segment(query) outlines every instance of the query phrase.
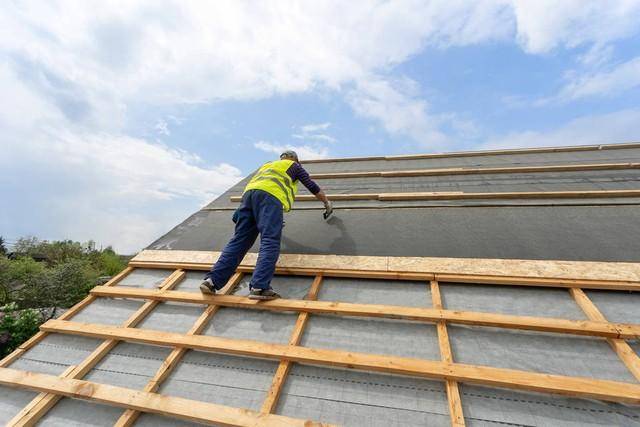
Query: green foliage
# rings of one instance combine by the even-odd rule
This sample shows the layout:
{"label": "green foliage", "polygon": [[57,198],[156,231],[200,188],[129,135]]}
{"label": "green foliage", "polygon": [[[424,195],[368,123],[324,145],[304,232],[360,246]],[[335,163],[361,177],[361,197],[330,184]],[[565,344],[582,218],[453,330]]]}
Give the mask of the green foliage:
{"label": "green foliage", "polygon": [[115,275],[121,271],[126,267],[126,264],[122,258],[114,252],[111,248],[107,248],[100,253],[99,256],[98,264],[94,266],[103,274],[111,276]]}
{"label": "green foliage", "polygon": [[7,254],[7,251],[4,238],[1,235],[0,238],[0,256],[3,256]]}
{"label": "green foliage", "polygon": [[28,339],[36,333],[42,321],[42,319],[38,311],[32,309],[18,310],[17,305],[14,303],[0,307],[0,358],[9,354],[22,343]]}
{"label": "green foliage", "polygon": [[[17,259],[9,259],[0,255],[0,320],[3,326],[0,332],[0,342],[4,351],[15,343],[19,344],[37,331],[37,326],[48,316],[53,316],[56,308],[69,308],[86,296],[91,288],[98,284],[98,277],[115,275],[126,267],[126,262],[110,248],[96,251],[93,241],[84,244],[67,240],[51,242],[41,241],[34,237],[20,238],[15,246],[15,252],[19,254]],[[34,309],[50,314],[44,316]]]}

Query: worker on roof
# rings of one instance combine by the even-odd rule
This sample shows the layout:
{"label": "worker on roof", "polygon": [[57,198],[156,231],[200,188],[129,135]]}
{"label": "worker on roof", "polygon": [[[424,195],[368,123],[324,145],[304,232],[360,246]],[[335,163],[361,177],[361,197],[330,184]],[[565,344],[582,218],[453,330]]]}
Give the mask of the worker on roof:
{"label": "worker on roof", "polygon": [[280,297],[270,286],[279,256],[283,223],[283,213],[291,210],[297,190],[298,181],[302,183],[316,198],[324,203],[325,209],[323,216],[327,219],[332,212],[332,205],[324,193],[300,164],[297,155],[294,151],[284,151],[278,160],[263,164],[244,189],[240,207],[234,212],[235,234],[225,247],[217,261],[206,275],[200,286],[201,293],[212,294],[224,287],[260,233],[260,244],[259,255],[251,281],[249,299],[270,300]]}

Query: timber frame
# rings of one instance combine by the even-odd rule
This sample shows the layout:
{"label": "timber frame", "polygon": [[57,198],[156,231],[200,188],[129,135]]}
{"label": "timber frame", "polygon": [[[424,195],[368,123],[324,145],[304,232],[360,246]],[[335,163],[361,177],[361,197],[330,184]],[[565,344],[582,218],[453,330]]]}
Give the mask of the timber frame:
{"label": "timber frame", "polygon": [[[34,425],[64,396],[125,408],[116,426],[132,426],[141,412],[149,412],[191,421],[221,425],[324,425],[316,422],[274,415],[283,386],[294,363],[320,365],[433,379],[445,382],[452,426],[465,426],[459,382],[640,405],[640,383],[635,383],[545,374],[527,371],[464,364],[456,362],[449,343],[447,324],[463,324],[554,333],[592,336],[606,341],[635,378],[640,382],[640,359],[625,340],[640,338],[640,324],[608,322],[582,288],[627,291],[640,291],[640,265],[632,263],[610,263],[516,260],[484,260],[441,258],[415,258],[291,255],[282,255],[278,264],[277,274],[314,276],[312,286],[304,299],[283,299],[258,303],[232,294],[244,274],[252,271],[255,265],[255,254],[249,254],[225,288],[215,296],[173,290],[184,279],[186,270],[206,270],[217,258],[219,253],[191,251],[143,251],[131,261],[128,268],[105,285],[94,288],[89,296],[58,319],[45,322],[38,334],[0,362],[0,384],[39,391],[39,395],[8,423],[15,426]],[[189,349],[277,360],[279,364],[262,406],[259,412],[161,395],[159,389]],[[436,324],[441,357],[439,361],[303,347],[300,343],[310,317],[316,314],[329,314],[341,316],[384,317]],[[443,305],[438,282],[550,287],[565,288],[589,319],[583,321],[448,310]],[[317,300],[324,278],[332,276],[424,281],[425,290],[430,289],[433,308],[423,308],[324,301]],[[82,379],[120,341],[133,342],[171,347],[172,351],[143,390],[134,390],[89,382]],[[221,306],[256,310],[298,312],[298,317],[287,345],[200,335]],[[80,364],[72,367],[58,377],[11,369],[9,365],[50,333],[71,334],[103,339],[103,343]],[[204,311],[186,334],[163,332],[135,327],[163,301],[172,301],[204,306]],[[74,322],[72,317],[96,299],[107,297],[145,300],[145,304],[120,326]],[[118,282],[137,268],[149,268],[173,270],[156,290],[118,286]]]}

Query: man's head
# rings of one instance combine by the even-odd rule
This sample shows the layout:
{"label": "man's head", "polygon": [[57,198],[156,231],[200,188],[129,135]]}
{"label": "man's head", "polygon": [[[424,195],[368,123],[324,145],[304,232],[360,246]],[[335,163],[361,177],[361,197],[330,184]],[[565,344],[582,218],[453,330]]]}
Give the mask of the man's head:
{"label": "man's head", "polygon": [[299,162],[298,156],[296,152],[292,150],[287,150],[280,155],[280,159],[283,160],[288,159],[286,160],[291,160],[297,163],[298,162]]}

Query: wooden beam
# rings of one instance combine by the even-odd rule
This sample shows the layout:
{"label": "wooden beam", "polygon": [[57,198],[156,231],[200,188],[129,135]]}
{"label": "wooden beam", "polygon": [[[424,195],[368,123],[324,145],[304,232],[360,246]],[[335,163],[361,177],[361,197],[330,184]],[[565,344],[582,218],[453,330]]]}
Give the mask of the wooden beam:
{"label": "wooden beam", "polygon": [[615,338],[635,339],[640,337],[640,325],[611,323],[604,321],[559,319],[555,318],[507,315],[494,313],[474,312],[442,309],[368,304],[358,304],[327,301],[280,299],[258,303],[245,297],[230,295],[219,295],[213,296],[192,292],[141,289],[96,287],[91,291],[95,296],[130,298],[141,298],[155,300],[199,304],[213,304],[222,306],[258,310],[281,311],[295,311],[305,313],[328,314],[348,316],[404,319],[434,323],[440,321],[447,321],[452,323],[557,333]]}
{"label": "wooden beam", "polygon": [[[465,424],[458,383],[454,380],[447,379],[446,382],[447,397],[452,427],[458,427],[465,426]],[[453,363],[453,357],[445,321],[436,322],[440,352],[442,361],[448,363]],[[442,310],[443,308],[439,285],[437,281],[430,281],[430,287],[432,299],[432,303],[435,309]]]}
{"label": "wooden beam", "polygon": [[[468,193],[462,192],[420,192],[376,193],[332,194],[326,195],[332,201],[352,200],[402,201],[413,200],[481,200],[504,199],[575,199],[598,198],[617,198],[640,197],[640,190],[585,190],[581,191],[541,191],[519,192],[495,192],[491,193],[487,192]],[[297,195],[295,201],[312,201],[316,200],[314,195]],[[230,196],[230,201],[235,202],[241,202],[242,196]]]}
{"label": "wooden beam", "polygon": [[[40,331],[22,344],[11,353],[0,360],[0,368],[7,367],[19,358],[31,348],[43,340],[48,334]],[[69,309],[58,318],[62,320],[67,320],[71,318],[95,300],[96,296],[89,295]],[[104,286],[113,286],[117,284],[134,270],[134,266],[127,266],[126,268],[108,281]]]}
{"label": "wooden beam", "polygon": [[92,382],[24,371],[7,368],[1,368],[0,373],[0,384],[6,386],[24,388],[45,393],[53,393],[57,395],[125,408],[131,408],[142,411],[199,423],[229,426],[295,426],[306,427],[323,425],[310,421],[291,418],[282,416],[261,414],[249,410],[185,399]]}
{"label": "wooden beam", "polygon": [[[635,378],[640,381],[640,358],[627,342],[622,339],[608,338],[607,341],[612,348],[616,353]],[[580,289],[576,288],[571,288],[570,292],[575,301],[581,308],[588,318],[595,321],[606,322],[607,320],[603,314],[598,309],[588,296]]]}
{"label": "wooden beam", "polygon": [[571,164],[536,166],[496,167],[483,167],[479,168],[463,167],[409,170],[375,171],[349,172],[315,173],[310,175],[312,179],[342,179],[378,177],[387,178],[429,176],[444,176],[467,175],[483,174],[530,173],[565,172],[582,171],[607,170],[617,170],[636,169],[640,168],[640,163],[598,163],[594,164]]}
{"label": "wooden beam", "polygon": [[[182,347],[175,347],[163,362],[160,367],[146,385],[143,390],[147,392],[153,393],[158,391],[161,385],[172,372],[182,359],[189,349]],[[221,306],[209,305],[204,311],[187,333],[187,335],[199,335],[209,323],[212,318]],[[132,426],[140,415],[140,411],[132,409],[127,409],[121,416],[113,426],[118,427]],[[243,273],[235,273],[231,278],[224,288],[219,291],[219,295],[227,295],[233,292],[237,285],[243,277]]]}
{"label": "wooden beam", "polygon": [[[478,281],[485,283],[543,286],[572,287],[599,289],[640,290],[640,263],[548,260],[424,257],[360,256],[338,255],[294,254],[281,254],[277,264],[277,270],[279,274],[315,275],[322,272],[323,276],[366,277],[374,276],[387,279],[449,282],[454,281]],[[151,268],[179,267],[208,270],[219,257],[220,252],[205,251],[155,250],[144,250],[133,259],[130,265]],[[257,260],[257,253],[248,253],[242,261],[239,270],[245,272],[252,272]]]}
{"label": "wooden beam", "polygon": [[[35,426],[42,417],[52,408],[53,408],[62,397],[61,395],[48,393],[41,393],[15,417],[11,421],[7,426],[18,427],[26,427]],[[63,375],[63,377],[75,379],[81,379],[95,367],[119,342],[118,340],[107,340],[102,343],[78,365],[74,369],[66,371]],[[153,300],[145,303],[137,310],[123,323],[123,327],[136,327],[161,301]],[[160,285],[160,290],[169,290],[173,288],[183,280],[186,275],[185,271],[181,270],[176,270],[169,275]],[[105,286],[104,289],[109,289],[114,288],[114,286]]]}
{"label": "wooden beam", "polygon": [[[268,414],[274,412],[284,383],[292,366],[292,362],[285,360],[281,360],[275,374],[260,412]],[[289,342],[289,346],[299,346],[305,328],[309,318],[309,313],[303,312],[299,314],[293,329]],[[323,278],[321,275],[316,276],[306,297],[307,300],[316,300]]]}
{"label": "wooden beam", "polygon": [[174,333],[133,328],[126,328],[69,321],[51,320],[40,326],[43,331],[109,339],[115,339],[152,345],[182,347],[203,351],[276,360],[284,360],[315,365],[321,365],[434,379],[446,380],[450,379],[460,382],[546,393],[552,393],[575,397],[640,405],[640,385],[614,381],[546,374],[482,366],[389,356],[358,353],[345,351],[321,349],[201,335],[191,336]]}
{"label": "wooden beam", "polygon": [[407,155],[361,157],[302,160],[302,164],[324,163],[351,162],[358,161],[383,160],[405,160],[428,159],[468,157],[502,155],[525,154],[567,152],[592,151],[623,149],[636,148],[640,147],[640,143],[633,142],[631,143],[592,145],[530,148],[491,150],[442,153],[434,153]]}

